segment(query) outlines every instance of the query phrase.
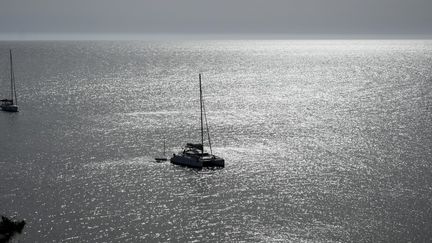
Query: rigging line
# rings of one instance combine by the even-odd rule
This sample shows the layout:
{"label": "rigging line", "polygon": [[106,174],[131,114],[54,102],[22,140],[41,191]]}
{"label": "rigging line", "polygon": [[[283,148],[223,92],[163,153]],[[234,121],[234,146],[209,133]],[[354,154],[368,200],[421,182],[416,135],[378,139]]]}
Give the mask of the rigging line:
{"label": "rigging line", "polygon": [[15,83],[15,78],[13,70],[13,64],[12,55],[12,51],[10,48],[10,59],[11,71],[10,69],[11,75],[11,84],[12,88],[11,92],[12,98],[11,98],[13,103],[15,103],[15,105],[18,105],[17,101],[17,97]]}
{"label": "rigging line", "polygon": [[199,74],[199,80],[200,102],[200,114],[201,132],[201,146],[202,144],[201,154],[205,153],[204,152],[204,146],[203,123],[203,102],[202,87],[201,78],[201,74]]}
{"label": "rigging line", "polygon": [[13,93],[14,95],[13,88],[13,68],[12,55],[12,51],[10,48],[10,80],[11,84],[10,82],[11,90],[11,95],[12,105],[13,103],[14,96]]}
{"label": "rigging line", "polygon": [[18,105],[17,99],[16,86],[15,81],[15,77],[13,73],[13,87],[15,99],[14,98],[15,104],[16,105]]}
{"label": "rigging line", "polygon": [[213,154],[212,151],[211,141],[210,136],[210,131],[209,133],[210,128],[209,128],[207,119],[205,107],[204,103],[204,99],[202,102],[203,104],[203,108],[205,121],[207,130],[207,134],[209,143],[210,152],[211,156]]}

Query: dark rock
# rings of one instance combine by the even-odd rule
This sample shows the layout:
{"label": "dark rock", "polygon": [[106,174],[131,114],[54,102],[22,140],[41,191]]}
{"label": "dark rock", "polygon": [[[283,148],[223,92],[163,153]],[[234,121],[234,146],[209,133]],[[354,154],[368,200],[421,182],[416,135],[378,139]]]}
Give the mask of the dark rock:
{"label": "dark rock", "polygon": [[12,220],[4,216],[1,216],[0,227],[0,243],[4,243],[9,241],[14,235],[18,233],[19,234],[21,233],[25,225],[26,224],[24,220],[18,221]]}

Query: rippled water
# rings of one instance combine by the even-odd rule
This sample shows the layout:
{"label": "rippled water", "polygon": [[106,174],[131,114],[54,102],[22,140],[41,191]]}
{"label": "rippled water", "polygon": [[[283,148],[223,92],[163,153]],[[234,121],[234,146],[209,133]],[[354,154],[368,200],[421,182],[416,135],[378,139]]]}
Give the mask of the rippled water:
{"label": "rippled water", "polygon": [[[432,41],[391,40],[333,41],[295,41],[74,42],[0,42],[0,95],[8,95],[8,49],[13,47],[20,113],[0,113],[0,214],[27,219],[25,233],[16,239],[24,242],[229,241],[371,241],[432,241],[432,159]],[[161,154],[165,139],[169,153],[176,152],[186,142],[199,142],[198,72],[203,73],[203,84],[214,153],[226,159],[225,169],[197,171],[164,163],[153,163],[153,158]]]}

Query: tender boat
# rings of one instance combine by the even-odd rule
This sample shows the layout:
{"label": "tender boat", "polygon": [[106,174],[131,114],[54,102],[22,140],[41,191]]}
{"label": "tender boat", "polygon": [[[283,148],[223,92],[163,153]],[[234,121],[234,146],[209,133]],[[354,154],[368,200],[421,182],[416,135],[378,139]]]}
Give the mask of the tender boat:
{"label": "tender boat", "polygon": [[[169,161],[174,164],[179,165],[200,169],[204,167],[224,167],[225,163],[224,159],[219,157],[212,154],[212,150],[211,146],[210,137],[203,99],[202,93],[201,74],[199,74],[200,103],[200,107],[201,131],[201,144],[187,143],[182,152],[173,155],[173,156]],[[208,140],[210,151],[210,153],[204,151],[204,122],[203,118],[205,118],[207,135],[208,135]]]}
{"label": "tender boat", "polygon": [[17,98],[15,86],[15,81],[13,69],[12,52],[12,50],[10,50],[10,79],[11,83],[10,92],[11,96],[10,99],[6,98],[7,99],[1,99],[0,102],[0,106],[1,110],[9,112],[18,112]]}
{"label": "tender boat", "polygon": [[164,143],[163,157],[157,157],[156,156],[155,161],[160,163],[161,162],[167,161],[168,159],[166,155],[166,151],[165,140]]}

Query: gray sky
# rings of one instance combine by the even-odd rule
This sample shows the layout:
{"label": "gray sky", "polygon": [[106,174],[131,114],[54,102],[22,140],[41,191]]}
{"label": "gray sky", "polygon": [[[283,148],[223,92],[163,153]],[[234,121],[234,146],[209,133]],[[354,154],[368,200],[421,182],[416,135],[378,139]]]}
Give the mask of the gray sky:
{"label": "gray sky", "polygon": [[330,35],[334,34],[351,35],[378,35],[382,34],[399,35],[432,35],[432,0],[0,0],[0,35],[5,36],[15,34],[56,34],[79,33],[96,34],[111,33],[134,34],[153,34],[157,33],[180,34],[241,34],[264,35],[274,34],[285,35]]}

